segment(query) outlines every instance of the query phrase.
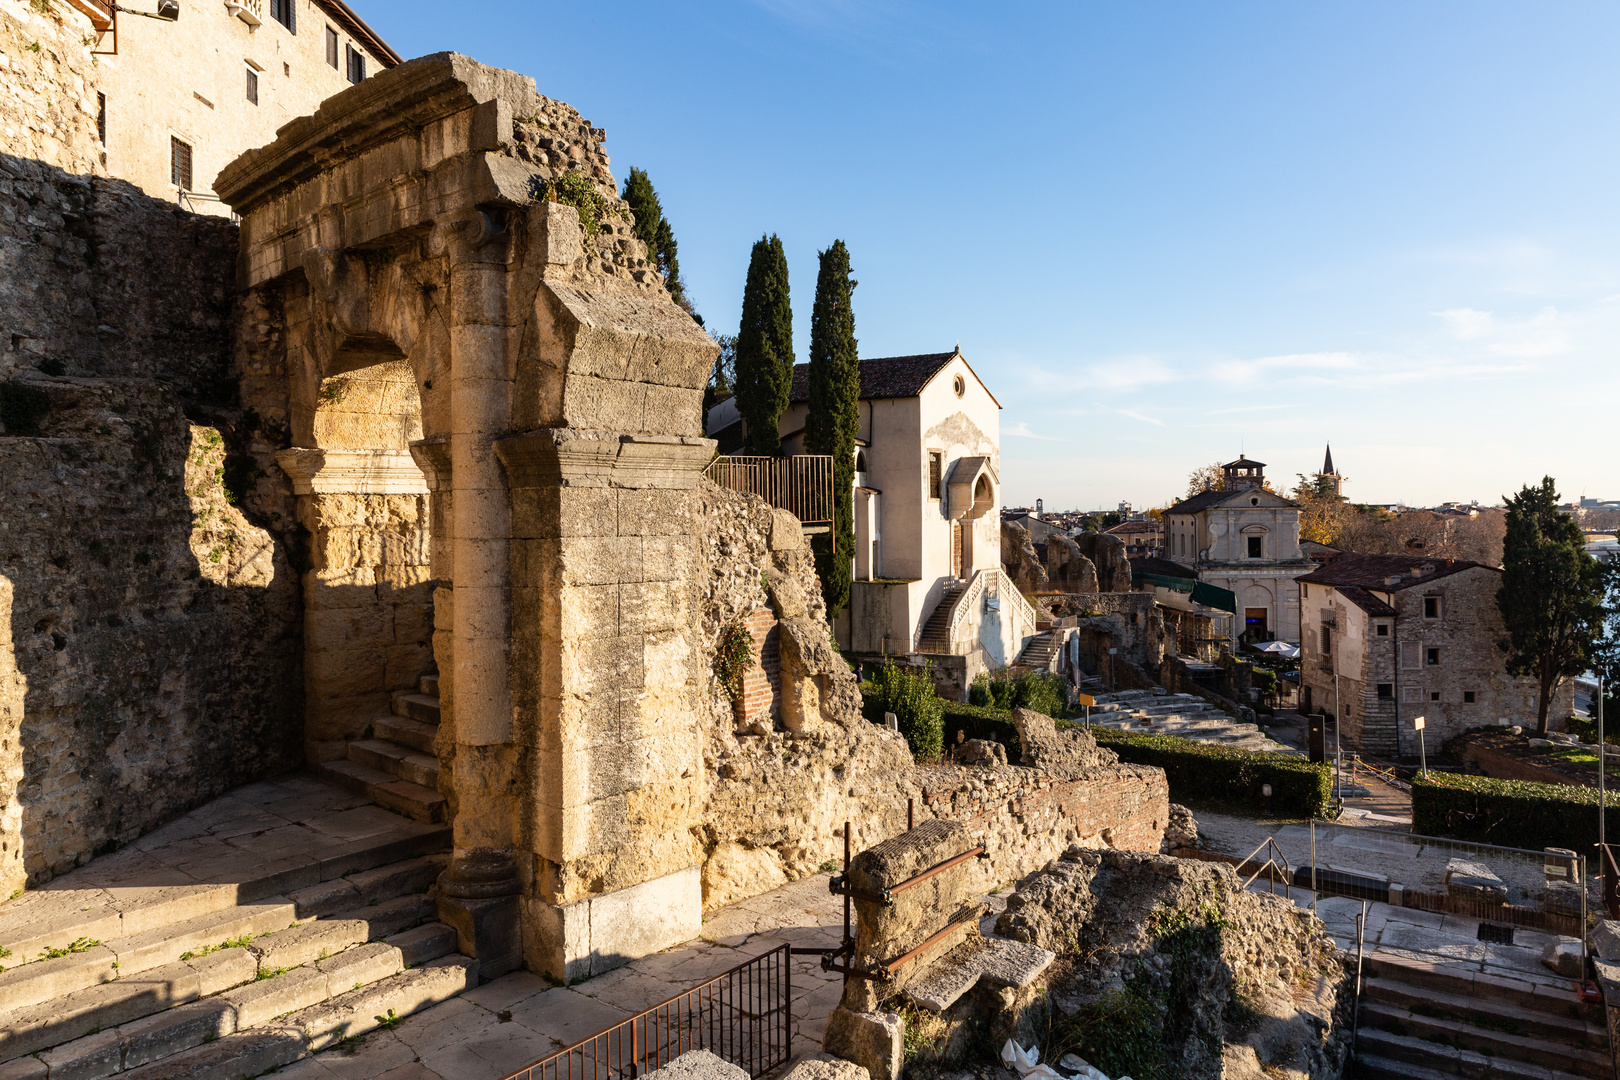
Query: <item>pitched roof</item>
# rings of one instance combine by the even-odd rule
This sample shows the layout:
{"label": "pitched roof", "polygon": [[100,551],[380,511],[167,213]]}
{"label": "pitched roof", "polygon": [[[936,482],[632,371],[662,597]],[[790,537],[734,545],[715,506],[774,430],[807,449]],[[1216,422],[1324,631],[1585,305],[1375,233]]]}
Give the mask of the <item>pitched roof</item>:
{"label": "pitched roof", "polygon": [[1228,463],[1222,467],[1226,469],[1252,467],[1265,468],[1265,463],[1246,458],[1246,456],[1241,455],[1239,460]]}
{"label": "pitched roof", "polygon": [[1347,552],[1333,557],[1318,569],[1296,580],[1304,583],[1334,586],[1342,590],[1347,587],[1393,592],[1421,585],[1474,568],[1495,569],[1476,562],[1430,558],[1417,555],[1367,555]]}
{"label": "pitched roof", "polygon": [[1331,454],[1331,448],[1330,444],[1326,444],[1326,449],[1325,458],[1322,475],[1329,476],[1336,475],[1333,465]]}
{"label": "pitched roof", "polygon": [[1207,489],[1168,508],[1164,513],[1169,514],[1196,513],[1223,500],[1230,493],[1212,488]]}
{"label": "pitched roof", "polygon": [[1399,613],[1394,608],[1362,588],[1355,586],[1338,587],[1338,593],[1362,609],[1370,616],[1393,617]]}
{"label": "pitched roof", "polygon": [[[943,367],[960,354],[954,350],[950,352],[860,360],[860,399],[906,398],[917,396],[927,384]],[[809,402],[809,363],[794,366],[790,401],[796,403]]]}
{"label": "pitched roof", "polygon": [[1124,522],[1103,531],[1109,534],[1122,536],[1136,534],[1157,533],[1162,531],[1162,523],[1151,519],[1139,519]]}
{"label": "pitched roof", "polygon": [[1165,577],[1198,579],[1197,571],[1192,568],[1174,561],[1155,556],[1135,556],[1128,559],[1132,573],[1160,575]]}

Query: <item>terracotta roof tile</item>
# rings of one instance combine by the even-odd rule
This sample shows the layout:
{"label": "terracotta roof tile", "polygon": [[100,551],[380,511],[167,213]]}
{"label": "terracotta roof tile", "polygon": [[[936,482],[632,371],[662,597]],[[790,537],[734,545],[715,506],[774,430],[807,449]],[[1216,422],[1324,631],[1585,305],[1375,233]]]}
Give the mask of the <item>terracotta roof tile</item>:
{"label": "terracotta roof tile", "polygon": [[[916,396],[936,373],[958,354],[953,352],[860,360],[860,398],[865,399],[905,398]],[[801,403],[809,401],[809,363],[794,365],[790,402]]]}

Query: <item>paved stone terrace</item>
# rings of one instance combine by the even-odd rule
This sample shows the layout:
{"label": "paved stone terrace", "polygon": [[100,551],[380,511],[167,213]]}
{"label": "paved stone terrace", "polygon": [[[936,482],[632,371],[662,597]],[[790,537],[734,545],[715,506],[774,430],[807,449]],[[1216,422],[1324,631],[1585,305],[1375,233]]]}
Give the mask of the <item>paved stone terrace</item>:
{"label": "paved stone terrace", "polygon": [[[835,947],[841,937],[842,901],[828,892],[828,875],[818,874],[722,910],[705,922],[701,938],[570,987],[556,987],[530,972],[514,972],[413,1016],[389,1030],[373,1032],[351,1051],[340,1048],[305,1059],[274,1074],[280,1080],[372,1080],[496,1080],[784,943],[815,948]],[[793,957],[793,1057],[819,1051],[825,1021],[843,991],[840,977],[822,972],[816,956]]]}

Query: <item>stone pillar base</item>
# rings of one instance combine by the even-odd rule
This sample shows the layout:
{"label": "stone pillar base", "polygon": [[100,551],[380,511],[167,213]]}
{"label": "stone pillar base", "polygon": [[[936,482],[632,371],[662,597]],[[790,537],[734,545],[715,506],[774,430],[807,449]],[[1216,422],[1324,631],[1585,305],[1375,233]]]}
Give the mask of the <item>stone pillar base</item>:
{"label": "stone pillar base", "polygon": [[560,907],[535,898],[525,898],[525,952],[528,968],[570,984],[618,967],[639,958],[699,936],[702,923],[701,871],[694,866],[639,884]]}
{"label": "stone pillar base", "polygon": [[480,978],[485,981],[514,970],[522,965],[519,897],[515,895],[488,899],[471,899],[455,897],[441,897],[436,904],[439,920],[457,931],[459,952],[479,960]]}

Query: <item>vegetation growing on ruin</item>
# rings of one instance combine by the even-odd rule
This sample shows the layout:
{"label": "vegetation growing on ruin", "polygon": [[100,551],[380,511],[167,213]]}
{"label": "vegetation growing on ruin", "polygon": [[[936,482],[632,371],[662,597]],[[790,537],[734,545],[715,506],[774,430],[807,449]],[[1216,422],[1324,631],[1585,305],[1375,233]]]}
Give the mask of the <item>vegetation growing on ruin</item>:
{"label": "vegetation growing on ruin", "polygon": [[567,171],[546,180],[535,179],[532,183],[531,198],[536,201],[553,201],[574,207],[578,213],[582,229],[584,250],[588,254],[596,253],[596,239],[602,229],[603,222],[610,216],[617,215],[618,211],[611,206],[593,181],[582,172]]}
{"label": "vegetation growing on ruin", "polygon": [[743,620],[739,618],[725,625],[720,632],[713,664],[714,678],[732,703],[738,703],[743,691],[743,676],[753,661],[753,637]]}
{"label": "vegetation growing on ruin", "polygon": [[1007,711],[1017,708],[1028,708],[1052,717],[1061,717],[1065,712],[1066,696],[1062,679],[1057,675],[1047,672],[1025,672],[1017,675],[1005,667],[992,673],[982,673],[975,678],[969,690],[969,703]]}
{"label": "vegetation growing on ruin", "polygon": [[895,713],[900,733],[904,736],[915,759],[920,762],[933,762],[941,757],[944,745],[943,704],[935,692],[931,675],[927,670],[915,673],[893,664],[886,664],[875,672],[861,687],[864,716],[876,723],[883,723],[885,712]]}

